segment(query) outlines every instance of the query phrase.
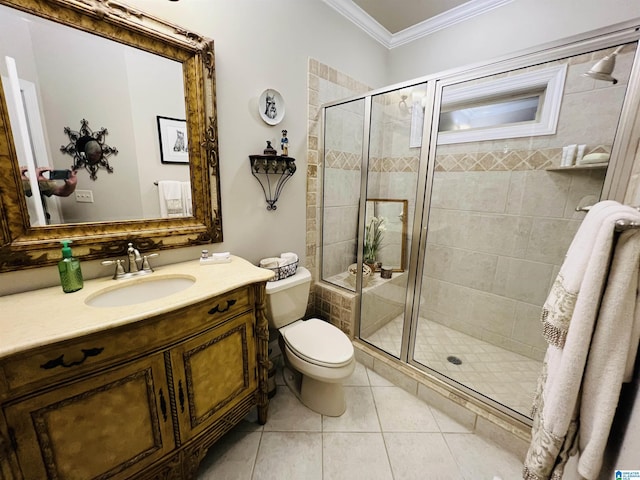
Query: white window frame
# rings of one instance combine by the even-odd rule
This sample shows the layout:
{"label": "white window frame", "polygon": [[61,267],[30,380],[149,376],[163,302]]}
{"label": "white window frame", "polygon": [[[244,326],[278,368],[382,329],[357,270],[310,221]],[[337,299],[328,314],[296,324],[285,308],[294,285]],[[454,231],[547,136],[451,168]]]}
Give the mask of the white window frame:
{"label": "white window frame", "polygon": [[510,95],[544,91],[540,98],[539,112],[536,121],[495,127],[439,132],[437,138],[437,144],[449,144],[534,136],[551,135],[556,133],[563,93],[567,69],[567,65],[564,64],[502,78],[476,85],[470,86],[465,84],[451,85],[443,88],[441,110],[449,105],[478,102],[483,99],[500,99]]}

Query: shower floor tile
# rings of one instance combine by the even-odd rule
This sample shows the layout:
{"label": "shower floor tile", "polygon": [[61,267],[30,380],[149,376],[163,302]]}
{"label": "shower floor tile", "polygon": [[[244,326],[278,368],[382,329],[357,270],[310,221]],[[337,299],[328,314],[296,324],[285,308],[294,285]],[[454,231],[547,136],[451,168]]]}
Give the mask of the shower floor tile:
{"label": "shower floor tile", "polygon": [[[524,415],[529,416],[538,377],[542,366],[541,362],[504,349],[432,321],[421,318],[419,322],[414,353],[414,360]],[[399,316],[366,338],[363,339],[395,356],[400,356],[403,316]],[[462,363],[457,365],[446,360],[450,356],[456,356]]]}

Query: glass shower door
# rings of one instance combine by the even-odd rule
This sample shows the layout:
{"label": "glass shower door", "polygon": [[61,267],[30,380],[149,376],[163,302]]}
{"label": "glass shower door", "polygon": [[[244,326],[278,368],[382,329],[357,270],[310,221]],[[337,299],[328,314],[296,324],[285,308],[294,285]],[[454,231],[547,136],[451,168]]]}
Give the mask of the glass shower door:
{"label": "glass shower door", "polygon": [[422,83],[373,96],[371,104],[371,119],[369,139],[369,156],[367,176],[366,204],[364,214],[363,260],[370,268],[363,267],[368,274],[364,276],[360,307],[360,324],[359,337],[394,356],[400,359],[405,320],[410,315],[411,307],[407,302],[407,294],[410,287],[409,262],[417,193],[422,151],[422,138],[425,108],[427,101],[427,83]]}
{"label": "glass shower door", "polygon": [[323,180],[322,245],[322,280],[355,292],[355,275],[350,275],[350,265],[356,263],[361,176],[363,155],[363,136],[365,121],[365,99],[358,99],[325,108],[325,115],[323,144],[324,148]]}
{"label": "glass shower door", "polygon": [[635,46],[629,46],[619,54],[615,74],[618,83],[606,82],[584,76],[595,61],[612,52],[611,48],[465,82],[443,86],[436,145],[429,162],[433,165],[430,191],[427,199],[426,238],[416,321],[411,337],[413,350],[410,363],[432,371],[511,410],[528,417],[546,346],[541,334],[540,311],[570,243],[585,214],[575,209],[599,201],[633,62]]}

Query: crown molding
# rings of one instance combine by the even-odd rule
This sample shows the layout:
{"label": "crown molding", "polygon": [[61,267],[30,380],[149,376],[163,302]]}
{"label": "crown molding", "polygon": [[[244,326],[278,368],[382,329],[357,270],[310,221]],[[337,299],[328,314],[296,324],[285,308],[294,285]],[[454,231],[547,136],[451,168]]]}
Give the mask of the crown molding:
{"label": "crown molding", "polygon": [[384,27],[369,15],[361,8],[351,0],[322,0],[327,4],[387,48],[391,48],[392,34]]}
{"label": "crown molding", "polygon": [[470,19],[487,12],[491,10],[512,2],[514,0],[472,0],[450,10],[393,34],[388,48],[393,48],[413,41],[436,32],[445,28]]}
{"label": "crown molding", "polygon": [[351,0],[322,0],[327,4],[364,31],[384,46],[389,49],[406,44],[445,28],[472,18],[509,3],[514,0],[471,0],[450,10],[393,34],[385,28]]}

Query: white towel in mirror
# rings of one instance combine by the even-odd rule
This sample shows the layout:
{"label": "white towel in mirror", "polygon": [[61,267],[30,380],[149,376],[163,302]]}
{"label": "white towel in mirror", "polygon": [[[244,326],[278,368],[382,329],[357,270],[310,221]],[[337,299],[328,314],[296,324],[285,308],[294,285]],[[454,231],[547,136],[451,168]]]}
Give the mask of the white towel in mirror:
{"label": "white towel in mirror", "polygon": [[185,182],[166,180],[158,181],[158,188],[160,211],[161,218],[169,218],[190,216],[192,214],[190,182]]}
{"label": "white towel in mirror", "polygon": [[182,197],[184,216],[192,216],[192,206],[191,187],[190,182],[181,182]]}

